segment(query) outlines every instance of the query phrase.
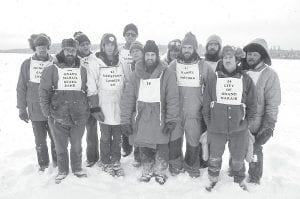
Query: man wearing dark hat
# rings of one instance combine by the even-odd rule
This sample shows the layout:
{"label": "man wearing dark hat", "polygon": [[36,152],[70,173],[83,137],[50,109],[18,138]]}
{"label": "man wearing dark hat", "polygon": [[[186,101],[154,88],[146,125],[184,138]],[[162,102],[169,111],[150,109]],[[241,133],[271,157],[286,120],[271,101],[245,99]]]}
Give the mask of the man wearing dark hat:
{"label": "man wearing dark hat", "polygon": [[168,44],[168,48],[167,53],[163,56],[162,61],[166,62],[169,65],[173,60],[177,59],[178,55],[180,54],[181,42],[179,39],[175,39],[171,41]]}
{"label": "man wearing dark hat", "polygon": [[49,165],[49,157],[47,143],[47,133],[51,140],[51,150],[53,165],[56,167],[57,161],[54,143],[50,131],[47,118],[42,114],[41,107],[39,103],[38,86],[39,88],[41,74],[44,68],[52,64],[52,58],[48,53],[51,43],[50,38],[45,34],[39,34],[35,35],[31,35],[31,37],[29,40],[30,48],[35,52],[32,57],[24,61],[21,67],[19,78],[17,86],[17,107],[19,110],[19,118],[27,123],[31,119],[33,131],[35,138],[36,149],[38,161],[39,167],[40,165],[39,171],[44,171]]}
{"label": "man wearing dark hat", "polygon": [[[99,144],[98,140],[97,125],[97,121],[91,114],[87,121],[86,128],[87,133],[86,138],[87,145],[86,152],[87,159],[86,164],[87,167],[90,167],[94,165],[99,159],[99,150],[98,146]],[[74,33],[74,37],[78,42],[79,46],[78,47],[78,51],[77,55],[80,60],[81,66],[85,67],[89,72],[90,64],[94,64],[95,58],[90,49],[91,49],[91,43],[87,35],[79,31],[79,32]]]}
{"label": "man wearing dark hat", "polygon": [[243,49],[246,53],[246,58],[247,66],[244,68],[247,70],[247,74],[251,77],[256,87],[258,97],[257,98],[257,114],[255,119],[253,123],[250,123],[250,129],[251,133],[255,136],[254,151],[254,160],[249,165],[249,182],[259,184],[262,176],[263,170],[263,151],[262,153],[263,146],[273,135],[274,128],[277,121],[278,109],[281,102],[281,93],[280,82],[277,74],[271,67],[271,59],[268,50],[267,44],[265,40],[259,38],[254,40],[247,45]]}
{"label": "man wearing dark hat", "polygon": [[75,39],[64,39],[61,45],[62,49],[60,53],[56,55],[57,62],[43,70],[39,90],[40,102],[43,113],[45,117],[49,118],[49,123],[51,127],[55,143],[58,160],[58,174],[55,179],[55,183],[59,183],[69,174],[69,164],[68,141],[71,145],[70,152],[71,168],[74,175],[78,177],[86,177],[87,175],[82,168],[82,138],[87,120],[90,115],[86,90],[87,92],[87,72],[85,68],[81,67],[79,58],[76,55],[78,48],[78,43]]}
{"label": "man wearing dark hat", "polygon": [[[138,29],[136,25],[132,23],[125,25],[123,32],[123,38],[124,36],[126,42],[125,45],[121,46],[120,51],[119,59],[123,64],[123,68],[125,77],[125,81],[128,81],[129,77],[129,76],[132,71],[131,65],[133,61],[130,51],[131,44],[136,41],[136,40],[138,36]],[[129,155],[132,151],[132,147],[129,143],[129,140],[127,136],[126,135],[122,135],[122,144],[123,154],[121,154],[125,157]]]}
{"label": "man wearing dark hat", "polygon": [[153,176],[159,184],[163,184],[166,182],[167,178],[166,172],[168,167],[169,151],[168,145],[171,134],[175,127],[178,119],[179,109],[179,98],[178,89],[176,85],[176,77],[173,71],[164,66],[159,57],[159,50],[154,41],[148,40],[144,47],[144,60],[137,62],[136,67],[129,80],[122,97],[121,104],[121,114],[122,132],[127,135],[130,135],[134,132],[136,132],[136,136],[134,140],[135,145],[140,147],[142,170],[141,182],[149,182]]}
{"label": "man wearing dark hat", "polygon": [[[202,111],[203,91],[209,76],[214,74],[213,73],[212,69],[201,59],[197,53],[198,43],[195,36],[189,31],[185,36],[181,43],[181,51],[179,57],[168,66],[177,73],[177,85],[179,89],[180,99],[180,120],[177,125],[176,129],[172,133],[170,145],[170,162],[169,169],[172,175],[176,175],[183,171],[183,169],[188,172],[191,177],[195,178],[200,176],[199,153],[199,142],[203,127],[201,109]],[[186,137],[186,151],[184,161],[183,160],[182,150],[183,136],[184,132]]]}

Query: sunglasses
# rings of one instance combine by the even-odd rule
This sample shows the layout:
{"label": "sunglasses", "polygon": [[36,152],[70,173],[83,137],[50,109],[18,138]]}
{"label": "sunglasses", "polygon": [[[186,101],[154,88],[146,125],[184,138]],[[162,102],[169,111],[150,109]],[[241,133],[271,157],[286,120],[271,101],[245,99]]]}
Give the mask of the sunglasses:
{"label": "sunglasses", "polygon": [[136,34],[134,33],[125,33],[125,36],[130,37],[128,36],[135,37],[136,37]]}

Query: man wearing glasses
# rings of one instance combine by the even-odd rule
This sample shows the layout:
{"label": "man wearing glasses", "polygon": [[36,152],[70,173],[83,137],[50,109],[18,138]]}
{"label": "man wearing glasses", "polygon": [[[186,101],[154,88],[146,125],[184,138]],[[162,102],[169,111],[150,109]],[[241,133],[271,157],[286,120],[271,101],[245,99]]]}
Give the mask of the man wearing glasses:
{"label": "man wearing glasses", "polygon": [[[120,52],[119,57],[120,62],[122,62],[125,79],[125,81],[128,81],[130,73],[132,72],[131,65],[132,61],[132,57],[130,54],[130,47],[133,42],[135,42],[138,36],[138,30],[136,25],[132,23],[125,25],[125,27],[123,33],[126,43],[120,48]],[[125,157],[129,155],[132,151],[132,147],[129,143],[129,140],[127,136],[126,135],[122,135],[122,147],[123,151],[122,156]]]}

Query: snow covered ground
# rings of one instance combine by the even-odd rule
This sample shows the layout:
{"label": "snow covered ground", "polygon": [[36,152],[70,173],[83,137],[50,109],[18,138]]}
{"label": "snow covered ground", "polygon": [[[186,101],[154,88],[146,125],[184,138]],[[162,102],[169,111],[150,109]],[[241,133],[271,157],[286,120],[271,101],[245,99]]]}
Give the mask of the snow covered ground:
{"label": "snow covered ground", "polygon": [[[50,167],[42,174],[37,172],[38,168],[31,125],[19,120],[16,105],[16,87],[20,66],[24,59],[30,56],[25,54],[0,54],[0,153],[0,199],[68,199],[122,198],[139,199],[170,198],[228,198],[283,199],[281,198],[292,199],[300,198],[300,135],[299,131],[300,105],[300,60],[273,60],[273,67],[278,73],[281,81],[282,93],[282,102],[279,117],[274,136],[266,145],[264,149],[265,160],[264,165],[264,174],[260,186],[248,184],[249,193],[241,190],[226,173],[228,166],[228,151],[224,156],[220,182],[212,193],[207,193],[204,188],[208,182],[207,169],[202,169],[200,178],[192,179],[186,174],[182,174],[177,177],[170,177],[164,186],[159,185],[153,180],[149,183],[139,183],[137,179],[141,171],[131,166],[133,159],[132,155],[121,160],[127,176],[122,179],[114,178],[101,171],[98,167],[87,168],[88,178],[80,179],[70,174],[59,186],[53,182],[58,169]],[[84,136],[83,141],[83,148],[85,149],[86,144]],[[86,158],[84,149],[83,154],[83,162]]]}

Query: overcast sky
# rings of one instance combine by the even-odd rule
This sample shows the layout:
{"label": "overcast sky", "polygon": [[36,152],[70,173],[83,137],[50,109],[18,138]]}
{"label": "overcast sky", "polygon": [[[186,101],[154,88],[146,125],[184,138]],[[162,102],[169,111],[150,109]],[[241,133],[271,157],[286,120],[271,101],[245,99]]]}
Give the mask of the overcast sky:
{"label": "overcast sky", "polygon": [[152,39],[161,44],[166,44],[171,40],[176,38],[183,39],[185,32],[192,31],[196,36],[199,43],[205,45],[206,39],[210,34],[217,34],[221,36],[223,43],[238,46],[243,46],[253,39],[259,37],[265,38],[269,45],[269,47],[274,45],[279,46],[283,49],[300,49],[300,0],[292,0],[271,1],[263,0],[178,0],[153,0],[149,1],[137,0],[94,0],[2,0],[0,16],[1,20],[0,41],[0,49],[23,48],[29,47],[27,40],[31,34],[44,32],[51,37],[53,43],[60,43],[63,38],[68,38],[72,37],[74,32],[80,30],[87,34],[93,44],[98,44],[103,34],[109,32],[114,34],[118,37],[118,42],[125,42],[122,34],[124,26],[129,23],[135,23],[139,30],[139,36],[138,40],[144,43],[147,39]]}

